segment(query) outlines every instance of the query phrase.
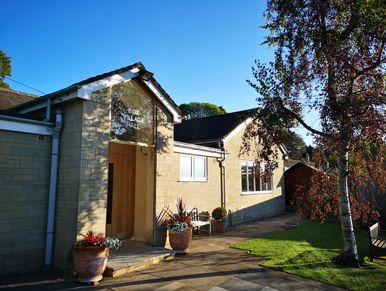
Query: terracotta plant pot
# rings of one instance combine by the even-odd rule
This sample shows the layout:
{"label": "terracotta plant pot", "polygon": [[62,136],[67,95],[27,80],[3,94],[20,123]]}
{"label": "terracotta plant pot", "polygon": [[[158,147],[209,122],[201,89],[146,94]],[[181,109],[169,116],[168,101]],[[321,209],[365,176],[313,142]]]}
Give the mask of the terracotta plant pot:
{"label": "terracotta plant pot", "polygon": [[226,228],[226,222],[221,220],[216,220],[214,221],[215,231],[217,232],[224,233]]}
{"label": "terracotta plant pot", "polygon": [[188,253],[188,249],[190,242],[192,238],[192,229],[190,228],[181,233],[173,233],[169,232],[169,242],[173,250],[184,253]]}
{"label": "terracotta plant pot", "polygon": [[85,283],[92,283],[99,282],[103,277],[102,275],[106,267],[109,254],[109,248],[105,247],[89,246],[75,246],[73,249],[73,255],[74,269],[76,273],[76,278],[78,282]]}

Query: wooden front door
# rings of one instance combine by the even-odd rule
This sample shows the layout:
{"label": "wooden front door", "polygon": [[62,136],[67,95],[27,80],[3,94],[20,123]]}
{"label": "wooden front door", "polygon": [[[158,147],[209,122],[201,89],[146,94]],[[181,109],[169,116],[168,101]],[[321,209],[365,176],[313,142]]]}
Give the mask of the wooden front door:
{"label": "wooden front door", "polygon": [[109,175],[108,190],[107,213],[106,234],[109,236],[115,236],[121,239],[129,238],[133,235],[134,227],[134,216],[135,194],[135,176],[136,154],[136,146],[111,142],[109,144]]}

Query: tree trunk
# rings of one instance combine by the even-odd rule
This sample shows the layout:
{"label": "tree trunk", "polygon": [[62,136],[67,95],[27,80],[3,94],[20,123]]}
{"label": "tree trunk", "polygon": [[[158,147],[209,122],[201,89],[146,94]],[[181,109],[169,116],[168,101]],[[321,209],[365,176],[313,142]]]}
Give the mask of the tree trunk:
{"label": "tree trunk", "polygon": [[343,144],[340,151],[339,158],[338,169],[339,167],[339,176],[338,185],[340,197],[340,219],[342,232],[343,242],[343,253],[339,260],[343,264],[351,266],[359,266],[359,261],[356,240],[354,233],[353,223],[351,213],[349,196],[348,183],[348,152],[347,145]]}

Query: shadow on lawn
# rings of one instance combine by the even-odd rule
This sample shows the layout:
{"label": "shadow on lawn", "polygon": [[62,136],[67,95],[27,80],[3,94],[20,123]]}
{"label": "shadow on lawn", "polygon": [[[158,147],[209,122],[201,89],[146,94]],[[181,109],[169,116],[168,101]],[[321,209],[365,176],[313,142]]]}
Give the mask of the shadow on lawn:
{"label": "shadow on lawn", "polygon": [[[369,282],[373,280],[380,281],[376,283],[381,286],[386,286],[386,268],[386,261],[384,265],[378,261],[374,264],[365,263],[361,268],[348,268],[344,266],[335,264],[331,261],[316,261],[300,263],[305,256],[307,256],[307,250],[289,259],[284,261],[278,266],[273,266],[274,269],[294,274],[311,278],[325,283],[347,288],[347,278],[354,278],[358,281]],[[329,272],[335,273],[333,281],[323,280],[325,277],[325,273],[329,268]],[[311,269],[313,274],[311,277],[306,274],[310,273]]]}
{"label": "shadow on lawn", "polygon": [[[308,260],[304,260],[304,257],[309,257],[309,259],[314,252],[312,251],[304,251],[284,261],[280,262],[280,266],[276,266],[275,269],[282,270],[300,270],[304,269],[327,268],[331,268],[332,267],[337,270],[342,269],[347,269],[347,267],[333,263],[332,260],[318,260],[317,258],[312,261]],[[362,268],[357,270],[369,271],[373,270],[380,271],[375,265],[365,264]],[[318,252],[324,251],[326,252],[330,252],[330,250],[318,250]],[[356,270],[354,267],[352,270]],[[385,273],[383,271],[379,273]]]}
{"label": "shadow on lawn", "polygon": [[[292,256],[285,261],[280,261],[283,265],[278,268],[282,269],[287,266],[299,269],[306,266],[310,262],[310,267],[317,266],[321,266],[325,263],[331,263],[331,261],[326,261],[326,259],[335,257],[340,254],[343,246],[340,224],[331,222],[327,223],[313,222],[307,222],[293,229],[278,232],[265,235],[262,239],[267,241],[267,244],[275,242],[281,242],[277,245],[288,245],[288,247],[295,247],[299,248],[296,256]],[[368,234],[366,230],[358,228],[355,231],[359,257],[362,260],[369,255],[369,249]],[[382,257],[386,256],[386,250],[375,250],[375,255]],[[277,249],[274,248],[270,254],[267,254],[268,258],[277,256]],[[381,266],[386,266],[386,260],[377,260],[377,264]],[[370,264],[366,264],[365,268],[373,268]],[[296,242],[296,244],[291,246],[291,242]],[[304,250],[301,249],[304,242]],[[291,254],[289,253],[283,256],[290,255]],[[300,264],[305,261],[304,265]]]}
{"label": "shadow on lawn", "polygon": [[[338,251],[342,248],[342,236],[340,226],[338,223],[328,222],[329,223],[311,222],[306,222],[293,229],[282,232],[274,233],[264,236],[264,239],[282,241],[291,241],[304,242],[317,249],[321,249],[328,250],[333,252]],[[357,228],[355,231],[359,254],[361,257],[369,255],[369,247],[367,230]]]}
{"label": "shadow on lawn", "polygon": [[[255,244],[253,240],[236,246],[246,250],[250,250],[254,255],[263,255],[274,260],[273,262],[267,261],[264,265],[281,270],[291,267],[294,271],[306,268],[322,267],[326,264],[331,264],[331,260],[340,254],[343,246],[340,224],[334,223],[306,222],[293,229],[286,230],[267,234],[257,239]],[[357,228],[355,232],[360,260],[364,260],[369,254],[369,249],[368,234],[366,230]],[[375,254],[378,256],[386,256],[386,251],[380,250],[376,250]],[[386,261],[382,260],[375,261],[381,268],[386,265]],[[374,268],[366,262],[365,269]],[[292,247],[293,252],[284,249]],[[283,247],[283,252],[279,251]]]}

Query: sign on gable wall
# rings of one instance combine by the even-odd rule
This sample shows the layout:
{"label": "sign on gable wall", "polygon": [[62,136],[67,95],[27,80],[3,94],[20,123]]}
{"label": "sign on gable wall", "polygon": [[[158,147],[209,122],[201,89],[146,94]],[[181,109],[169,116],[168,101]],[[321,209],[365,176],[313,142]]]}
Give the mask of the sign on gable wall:
{"label": "sign on gable wall", "polygon": [[129,81],[112,86],[112,91],[111,96],[112,100],[111,109],[111,138],[126,141],[139,142],[149,144],[154,144],[154,108],[155,104],[153,98],[147,94],[141,86],[134,81]]}

